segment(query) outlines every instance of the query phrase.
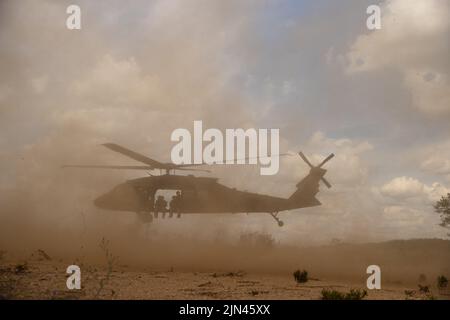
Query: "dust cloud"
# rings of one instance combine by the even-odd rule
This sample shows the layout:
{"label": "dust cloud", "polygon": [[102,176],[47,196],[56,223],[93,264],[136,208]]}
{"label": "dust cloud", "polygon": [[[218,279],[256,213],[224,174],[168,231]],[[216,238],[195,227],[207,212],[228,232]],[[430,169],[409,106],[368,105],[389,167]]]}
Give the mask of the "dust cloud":
{"label": "dust cloud", "polygon": [[[86,14],[81,33],[68,33],[64,26],[66,2],[42,1],[2,1],[0,24],[0,127],[0,247],[10,259],[28,259],[38,248],[65,262],[105,265],[104,254],[98,244],[106,238],[119,264],[139,268],[156,268],[194,271],[241,270],[248,272],[289,274],[298,267],[308,269],[313,276],[364,278],[368,264],[379,264],[390,279],[406,278],[414,282],[420,273],[440,274],[449,271],[449,242],[442,240],[413,240],[363,244],[397,237],[442,234],[433,215],[424,210],[414,219],[385,219],[383,211],[384,202],[375,198],[372,190],[379,182],[380,164],[395,162],[384,158],[375,163],[364,155],[374,148],[364,134],[357,136],[345,121],[335,126],[339,118],[362,113],[344,109],[349,100],[367,101],[366,90],[377,86],[363,84],[362,97],[348,95],[354,83],[347,82],[349,88],[322,101],[328,86],[342,88],[341,73],[317,75],[309,69],[310,59],[300,63],[304,70],[291,69],[304,54],[305,47],[315,49],[305,56],[324,57],[329,38],[316,42],[318,27],[283,23],[290,31],[283,31],[280,44],[272,43],[257,33],[266,19],[264,1],[197,2],[198,6],[185,5],[183,1],[141,1],[134,9],[117,1],[112,5],[81,1]],[[61,169],[64,164],[136,164],[100,147],[100,143],[115,142],[161,161],[169,161],[171,132],[177,128],[191,128],[194,120],[203,120],[207,128],[281,128],[281,151],[305,149],[315,155],[310,159],[319,164],[325,153],[336,152],[336,159],[329,163],[328,177],[333,186],[331,191],[321,189],[320,198],[324,206],[285,214],[285,226],[280,229],[268,215],[189,215],[180,219],[159,219],[149,226],[140,224],[134,213],[101,211],[93,206],[92,200],[126,180],[142,176],[142,172]],[[257,168],[221,168],[214,172],[227,186],[287,197],[307,171],[307,166],[298,159],[286,159],[277,177],[260,177]],[[256,232],[274,241],[247,244],[241,237]],[[290,56],[274,57],[266,47],[276,47]],[[297,94],[287,99],[288,93],[315,93],[299,100]],[[376,155],[386,157],[394,152],[377,149]],[[297,83],[291,73],[308,75]],[[325,117],[314,114],[329,104]],[[330,137],[319,130],[338,128]],[[333,237],[339,237],[344,243],[328,245]],[[366,124],[359,119],[349,118],[351,123]],[[338,79],[335,85],[322,79]],[[395,106],[400,97],[392,93]],[[322,17],[319,21],[335,21]]]}
{"label": "dust cloud", "polygon": [[[284,242],[261,230],[253,231],[242,227],[237,228],[226,219],[238,224],[243,215],[186,215],[179,219],[156,219],[151,225],[143,225],[132,212],[111,212],[99,210],[92,205],[93,199],[127,177],[123,173],[91,172],[62,169],[60,164],[77,159],[71,156],[90,149],[81,143],[62,144],[51,152],[45,143],[38,148],[32,147],[23,154],[16,169],[24,176],[15,186],[2,194],[2,212],[0,224],[0,249],[6,251],[8,257],[17,260],[27,260],[37,250],[44,250],[51,258],[70,263],[105,266],[105,257],[100,245],[102,239],[108,240],[110,252],[116,257],[117,264],[138,270],[143,269],[173,270],[198,272],[235,271],[269,274],[288,274],[299,268],[307,269],[313,276],[362,281],[366,278],[365,270],[370,263],[382,266],[385,280],[416,282],[418,275],[424,273],[434,275],[449,273],[450,243],[443,240],[421,240],[395,241],[367,244],[340,243],[336,241],[332,244],[319,246],[307,241]],[[98,161],[97,157],[83,160]]]}

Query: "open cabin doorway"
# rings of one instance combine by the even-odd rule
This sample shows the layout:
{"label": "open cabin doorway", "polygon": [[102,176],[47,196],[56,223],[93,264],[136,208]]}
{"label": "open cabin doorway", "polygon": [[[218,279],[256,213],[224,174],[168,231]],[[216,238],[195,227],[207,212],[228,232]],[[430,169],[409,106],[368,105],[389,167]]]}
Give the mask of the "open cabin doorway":
{"label": "open cabin doorway", "polygon": [[180,213],[181,189],[158,189],[155,193],[153,203],[153,209],[155,217],[157,219],[160,213],[164,219],[167,213],[169,213],[169,217],[172,217],[174,213],[180,218]]}

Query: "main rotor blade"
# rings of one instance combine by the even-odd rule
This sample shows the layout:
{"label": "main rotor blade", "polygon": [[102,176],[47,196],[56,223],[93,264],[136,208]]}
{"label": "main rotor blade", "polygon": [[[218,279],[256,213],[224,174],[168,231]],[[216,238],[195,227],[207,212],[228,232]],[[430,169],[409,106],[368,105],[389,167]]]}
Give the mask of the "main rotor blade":
{"label": "main rotor blade", "polygon": [[[245,161],[247,160],[254,159],[269,158],[277,156],[292,156],[291,154],[287,153],[283,153],[281,154],[270,155],[264,156],[248,157],[237,159],[236,158],[231,161],[235,162],[245,160]],[[225,164],[227,163],[227,159],[224,163]]]}
{"label": "main rotor blade", "polygon": [[180,168],[187,168],[201,166],[208,165],[207,163],[193,164],[179,164],[179,165],[171,163],[166,163],[166,165],[172,169],[174,169],[178,170]]}
{"label": "main rotor blade", "polygon": [[324,184],[329,188],[331,188],[331,184],[323,177],[321,179]]}
{"label": "main rotor blade", "polygon": [[104,169],[127,169],[146,170],[152,170],[152,167],[148,166],[125,166],[117,165],[119,166],[113,165],[63,165],[62,168],[94,168],[99,169],[97,168]]}
{"label": "main rotor blade", "polygon": [[335,156],[333,153],[331,154],[322,161],[318,166],[319,168],[321,167],[327,162]]}
{"label": "main rotor blade", "polygon": [[228,160],[226,160],[223,162],[212,163],[208,163],[204,162],[199,164],[189,164],[173,165],[174,167],[181,168],[186,167],[191,167],[207,165],[220,165],[227,164],[227,161],[234,161],[231,163],[235,163],[238,161],[253,159],[269,158],[275,156],[291,156],[293,155],[288,153],[284,153],[282,154],[274,155],[251,157],[242,158],[236,159],[236,158]]}
{"label": "main rotor blade", "polygon": [[[102,165],[63,165],[62,168],[82,168],[89,169],[87,168],[102,169],[126,169],[145,170],[151,170],[155,169],[149,166],[130,166]],[[173,168],[174,170],[193,171],[211,172],[210,170],[200,169],[180,168]]]}
{"label": "main rotor blade", "polygon": [[314,167],[309,161],[304,154],[300,151],[298,154],[299,154],[299,155],[305,162],[306,163],[312,168]]}
{"label": "main rotor blade", "polygon": [[106,143],[102,145],[111,150],[122,154],[131,158],[135,160],[146,164],[154,168],[166,169],[167,167],[166,165],[143,155],[133,151],[114,143]]}
{"label": "main rotor blade", "polygon": [[210,173],[211,172],[210,170],[202,169],[185,168],[182,168],[176,167],[178,168],[173,168],[173,170],[191,171],[195,171],[206,172]]}

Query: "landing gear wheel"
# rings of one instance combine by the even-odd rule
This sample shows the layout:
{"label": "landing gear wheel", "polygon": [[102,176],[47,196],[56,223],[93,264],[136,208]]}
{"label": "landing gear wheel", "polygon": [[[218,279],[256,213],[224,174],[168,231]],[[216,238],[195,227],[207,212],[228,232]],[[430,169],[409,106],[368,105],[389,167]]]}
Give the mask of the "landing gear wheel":
{"label": "landing gear wheel", "polygon": [[278,213],[278,212],[274,213],[269,213],[275,220],[280,228],[281,227],[284,225],[284,222],[277,217]]}

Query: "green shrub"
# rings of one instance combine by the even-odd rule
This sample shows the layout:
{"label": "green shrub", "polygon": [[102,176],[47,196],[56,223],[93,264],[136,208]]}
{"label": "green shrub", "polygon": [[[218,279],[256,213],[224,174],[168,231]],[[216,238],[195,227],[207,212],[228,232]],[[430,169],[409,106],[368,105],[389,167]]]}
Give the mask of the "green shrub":
{"label": "green shrub", "polygon": [[352,289],[351,289],[349,293],[347,293],[345,297],[347,301],[348,300],[361,300],[368,295],[366,290]]}
{"label": "green shrub", "polygon": [[323,289],[321,292],[322,297],[320,298],[323,300],[344,300],[345,296],[345,294],[341,292],[334,290]]}
{"label": "green shrub", "polygon": [[347,293],[340,292],[336,290],[332,290],[324,289],[321,292],[322,296],[321,299],[324,300],[361,300],[368,295],[366,290],[355,289],[352,289]]}
{"label": "green shrub", "polygon": [[22,274],[28,272],[28,265],[25,261],[25,263],[21,263],[16,265],[14,268],[15,275],[16,274]]}
{"label": "green shrub", "polygon": [[294,279],[295,279],[297,283],[304,283],[308,281],[308,272],[306,270],[300,271],[301,270],[297,270],[293,273]]}
{"label": "green shrub", "polygon": [[442,275],[437,278],[437,285],[439,289],[444,289],[448,287],[448,279],[444,276]]}
{"label": "green shrub", "polygon": [[426,294],[430,292],[429,287],[430,286],[424,285],[420,285],[419,283],[418,288],[419,286],[419,291],[422,293]]}
{"label": "green shrub", "polygon": [[415,293],[415,291],[413,290],[404,290],[405,295],[408,297],[413,297]]}

